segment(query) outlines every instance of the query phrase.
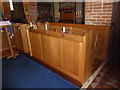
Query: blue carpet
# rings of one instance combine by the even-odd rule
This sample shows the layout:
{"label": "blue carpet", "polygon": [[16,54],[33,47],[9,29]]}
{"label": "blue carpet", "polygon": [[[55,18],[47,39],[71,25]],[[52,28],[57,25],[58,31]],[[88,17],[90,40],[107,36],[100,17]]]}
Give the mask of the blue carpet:
{"label": "blue carpet", "polygon": [[17,58],[13,59],[9,59],[5,58],[2,59],[2,87],[5,88],[72,88],[77,89],[79,88],[75,86],[69,82],[52,72],[39,64],[34,61],[28,57],[24,55],[20,54]]}

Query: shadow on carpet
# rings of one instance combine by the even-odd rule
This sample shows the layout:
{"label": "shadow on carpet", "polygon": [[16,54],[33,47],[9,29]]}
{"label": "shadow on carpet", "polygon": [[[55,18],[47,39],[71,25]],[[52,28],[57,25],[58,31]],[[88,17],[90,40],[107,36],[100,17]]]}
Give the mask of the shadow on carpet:
{"label": "shadow on carpet", "polygon": [[79,88],[75,86],[69,82],[52,72],[39,64],[38,63],[34,61],[30,58],[24,55],[20,54],[17,58],[13,59],[9,59],[5,58],[2,59],[2,87],[5,88],[71,88],[79,90],[77,89]]}

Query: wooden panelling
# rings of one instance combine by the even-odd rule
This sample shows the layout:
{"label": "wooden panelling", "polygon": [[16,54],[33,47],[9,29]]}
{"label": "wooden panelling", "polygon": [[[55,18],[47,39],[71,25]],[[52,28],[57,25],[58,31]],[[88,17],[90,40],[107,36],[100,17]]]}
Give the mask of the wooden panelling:
{"label": "wooden panelling", "polygon": [[80,57],[79,58],[80,52],[80,48],[79,50],[80,46],[80,44],[81,43],[68,40],[64,40],[64,38],[62,42],[62,47],[63,61],[63,69],[77,76],[78,76],[79,67],[79,63]]}
{"label": "wooden panelling", "polygon": [[53,33],[55,32],[51,33],[48,32],[48,35],[44,35],[46,34],[42,35],[42,40],[43,54],[44,60],[51,65],[53,65],[53,66],[61,68],[61,38],[60,40],[61,35],[58,33]]}
{"label": "wooden panelling", "polygon": [[94,35],[94,32],[92,31],[90,31],[86,33],[84,37],[84,43],[83,41],[84,45],[84,49],[83,52],[84,52],[83,56],[83,60],[82,63],[84,68],[83,71],[83,75],[82,82],[84,82],[89,78],[92,73],[92,68],[94,67],[92,67],[94,59],[94,54],[93,56],[94,52],[94,41],[93,43],[94,37],[93,39]]}
{"label": "wooden panelling", "polygon": [[[62,53],[61,51],[62,55],[62,66],[63,70],[64,70],[74,75],[79,76],[79,72],[81,68],[82,67],[78,65],[80,65],[80,60],[83,59],[79,56],[81,56],[81,49],[83,51],[82,47],[83,48],[81,45],[83,44],[83,37],[81,36],[72,35],[68,34],[64,34],[62,38]],[[81,79],[81,76],[80,77]]]}
{"label": "wooden panelling", "polygon": [[15,35],[17,42],[16,40],[17,46],[17,48],[20,50],[24,51],[23,48],[24,50],[22,38],[21,34],[20,29],[19,30],[16,26],[14,32],[15,30]]}
{"label": "wooden panelling", "polygon": [[[41,60],[45,63],[46,63],[55,68],[58,70],[59,70],[68,75],[81,82],[84,83],[84,82],[92,73],[93,54],[93,50],[91,49],[94,45],[93,41],[93,37],[92,37],[94,34],[90,32],[87,32],[80,36],[81,35],[76,35],[61,33],[53,31],[49,31],[45,32],[44,30],[33,29],[35,30],[30,30],[30,40],[32,52],[33,57],[37,58],[37,59]],[[43,58],[41,58],[41,52],[43,52]]]}
{"label": "wooden panelling", "polygon": [[63,12],[60,13],[60,20],[75,20],[75,12],[72,12],[68,11],[71,13],[67,13],[63,11]]}
{"label": "wooden panelling", "polygon": [[5,30],[1,33],[2,32],[0,32],[2,36],[1,37],[2,41],[1,45],[2,43],[2,48],[0,48],[4,50],[5,48],[9,48],[6,35]]}
{"label": "wooden panelling", "polygon": [[[108,36],[108,27],[102,26],[87,25],[73,24],[54,23],[50,23],[48,31],[45,31],[44,23],[40,23],[41,26],[37,29],[29,29],[28,34],[27,34],[30,39],[29,43],[29,47],[31,47],[31,52],[32,57],[39,59],[38,60],[43,62],[49,65],[59,71],[60,71],[82,83],[83,84],[89,77],[92,73],[93,69],[95,65],[94,60],[97,60],[94,58],[104,59],[106,55],[107,44]],[[66,27],[66,33],[62,33],[62,28],[63,26]]]}
{"label": "wooden panelling", "polygon": [[[9,48],[9,47],[6,34],[5,30],[2,31],[4,32],[0,32],[1,34],[1,41],[2,39],[0,51],[8,50]],[[10,39],[12,47],[14,47],[15,49],[16,45],[16,40],[14,36],[11,38]]]}
{"label": "wooden panelling", "polygon": [[41,38],[41,34],[38,34],[30,32],[29,34],[30,36],[30,40],[32,52],[32,56],[40,60],[43,60],[43,56],[42,47]]}
{"label": "wooden panelling", "polygon": [[17,47],[18,49],[24,52],[28,53],[29,51],[28,39],[27,30],[27,26],[29,25],[25,24],[21,24],[17,25],[13,25],[14,30],[16,39]]}
{"label": "wooden panelling", "polygon": [[27,29],[27,24],[24,24],[20,26],[20,30],[21,36],[23,43],[24,52],[29,52],[29,48],[28,41],[27,32],[26,27]]}
{"label": "wooden panelling", "polygon": [[109,27],[105,26],[95,25],[87,25],[77,24],[73,24],[59,23],[60,24],[56,23],[50,23],[50,31],[51,29],[55,31],[55,30],[61,32],[62,32],[62,28],[63,26],[66,27],[66,31],[67,33],[72,30],[72,34],[81,35],[80,31],[81,32],[85,32],[92,31],[90,30],[97,32],[95,33],[99,34],[98,41],[96,49],[96,56],[95,54],[96,57],[94,58],[98,58],[102,60],[105,59],[106,55],[107,47],[108,37]]}
{"label": "wooden panelling", "polygon": [[[29,34],[28,29],[31,27],[27,24],[14,24],[11,26],[13,26],[15,34],[16,39],[17,47],[20,51],[22,51],[26,53],[30,53],[30,47],[29,42],[30,44],[29,37],[28,32]],[[35,27],[34,25],[33,27]]]}

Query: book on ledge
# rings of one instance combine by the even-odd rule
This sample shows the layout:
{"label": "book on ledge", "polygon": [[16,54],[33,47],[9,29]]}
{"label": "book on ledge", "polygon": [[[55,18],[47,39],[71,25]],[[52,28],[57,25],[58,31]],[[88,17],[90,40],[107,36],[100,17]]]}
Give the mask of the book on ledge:
{"label": "book on ledge", "polygon": [[11,24],[11,22],[9,21],[0,21],[0,26],[12,25]]}

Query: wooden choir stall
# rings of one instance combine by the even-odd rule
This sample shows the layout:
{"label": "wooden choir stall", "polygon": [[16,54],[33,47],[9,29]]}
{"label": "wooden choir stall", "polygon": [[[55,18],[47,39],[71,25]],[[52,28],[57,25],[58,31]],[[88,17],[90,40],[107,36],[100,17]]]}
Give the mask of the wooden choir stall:
{"label": "wooden choir stall", "polygon": [[82,84],[86,81],[95,70],[98,66],[95,64],[99,64],[97,62],[98,58],[101,62],[106,58],[107,45],[109,28],[106,26],[85,25],[79,24],[75,24],[57,23],[37,23],[37,25],[33,25],[31,28],[29,24],[22,24],[18,26],[13,26],[17,44],[17,49],[25,53],[39,62],[48,66],[53,69],[55,70],[53,71],[59,72],[71,78]]}

